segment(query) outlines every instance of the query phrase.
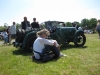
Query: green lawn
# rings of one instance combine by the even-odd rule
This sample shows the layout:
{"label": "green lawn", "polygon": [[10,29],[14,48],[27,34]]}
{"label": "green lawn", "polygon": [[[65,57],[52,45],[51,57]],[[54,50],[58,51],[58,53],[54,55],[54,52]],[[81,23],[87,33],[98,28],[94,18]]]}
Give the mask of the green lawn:
{"label": "green lawn", "polygon": [[61,48],[61,52],[67,55],[66,57],[62,57],[57,60],[49,61],[51,62],[44,63],[33,61],[30,59],[29,58],[31,54],[32,56],[32,53],[26,53],[25,51],[19,50],[11,45],[10,46],[6,46],[0,45],[0,75],[100,75],[100,39],[98,39],[98,34],[86,34],[87,41],[86,42],[85,46],[80,48],[75,47],[73,43],[70,43],[68,46],[64,47]]}

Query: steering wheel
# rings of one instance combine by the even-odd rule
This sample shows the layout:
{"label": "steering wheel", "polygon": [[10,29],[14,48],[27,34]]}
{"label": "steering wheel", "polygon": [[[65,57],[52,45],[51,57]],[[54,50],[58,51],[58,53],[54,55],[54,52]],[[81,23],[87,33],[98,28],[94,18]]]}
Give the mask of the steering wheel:
{"label": "steering wheel", "polygon": [[55,32],[57,28],[56,26],[52,26],[52,32]]}
{"label": "steering wheel", "polygon": [[49,26],[48,25],[47,30],[49,30],[50,34],[52,32],[52,28],[53,27]]}

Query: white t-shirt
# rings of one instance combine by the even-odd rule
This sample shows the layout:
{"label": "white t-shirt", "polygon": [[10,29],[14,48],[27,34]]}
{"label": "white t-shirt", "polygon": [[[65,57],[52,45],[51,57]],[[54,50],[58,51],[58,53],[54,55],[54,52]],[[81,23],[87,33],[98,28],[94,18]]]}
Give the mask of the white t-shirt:
{"label": "white t-shirt", "polygon": [[82,30],[81,26],[80,28],[79,26],[78,30]]}
{"label": "white t-shirt", "polygon": [[35,51],[40,53],[41,53],[44,48],[45,48],[44,45],[49,45],[53,46],[54,44],[54,42],[56,42],[56,46],[58,46],[59,45],[56,40],[51,40],[39,37],[34,41],[33,48],[34,51],[33,52],[34,52],[34,56],[35,56],[36,59],[40,59],[40,57],[38,53],[35,53],[34,50]]}
{"label": "white t-shirt", "polygon": [[9,37],[8,36],[7,32],[2,32],[2,36],[5,38]]}
{"label": "white t-shirt", "polygon": [[13,24],[10,28],[10,33],[12,34],[16,34],[16,26],[14,25]]}

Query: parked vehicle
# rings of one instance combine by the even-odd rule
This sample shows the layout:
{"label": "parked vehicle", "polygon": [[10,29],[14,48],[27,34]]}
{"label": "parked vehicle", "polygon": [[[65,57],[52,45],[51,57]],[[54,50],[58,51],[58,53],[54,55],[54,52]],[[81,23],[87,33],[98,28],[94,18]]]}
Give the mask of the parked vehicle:
{"label": "parked vehicle", "polygon": [[0,40],[3,40],[2,32],[0,32]]}
{"label": "parked vehicle", "polygon": [[67,44],[66,45],[70,43],[71,42],[72,42],[76,45],[75,46],[79,47],[84,46],[84,45],[86,42],[86,38],[84,34],[83,30],[78,30],[74,27],[65,27],[61,26],[65,23],[64,22],[54,21],[47,21],[40,24],[40,26],[42,28],[38,29],[33,29],[31,28],[30,30],[26,31],[22,29],[18,29],[16,36],[16,39],[14,43],[13,43],[15,47],[19,47],[23,49],[30,50],[32,50],[32,47],[34,42],[37,37],[36,36],[36,32],[40,30],[45,28],[49,30],[50,31],[50,35],[48,39],[53,39],[58,40],[56,41],[60,44],[65,44],[63,45]]}
{"label": "parked vehicle", "polygon": [[94,32],[91,30],[84,30],[84,33],[88,34],[92,34]]}

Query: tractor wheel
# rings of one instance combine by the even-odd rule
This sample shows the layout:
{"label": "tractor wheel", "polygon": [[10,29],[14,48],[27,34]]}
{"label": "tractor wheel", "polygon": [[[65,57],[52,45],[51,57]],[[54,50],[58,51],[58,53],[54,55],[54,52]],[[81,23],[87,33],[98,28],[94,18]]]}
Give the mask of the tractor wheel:
{"label": "tractor wheel", "polygon": [[84,46],[85,42],[86,42],[86,38],[84,34],[83,33],[79,33],[79,34],[75,36],[74,40],[74,44],[78,47]]}
{"label": "tractor wheel", "polygon": [[33,44],[36,38],[37,38],[36,35],[33,35],[31,36],[27,39],[26,48],[27,51],[31,51],[32,53],[33,48]]}
{"label": "tractor wheel", "polygon": [[25,31],[22,29],[18,29],[17,33],[16,34],[16,42],[21,43],[22,43],[25,35]]}

